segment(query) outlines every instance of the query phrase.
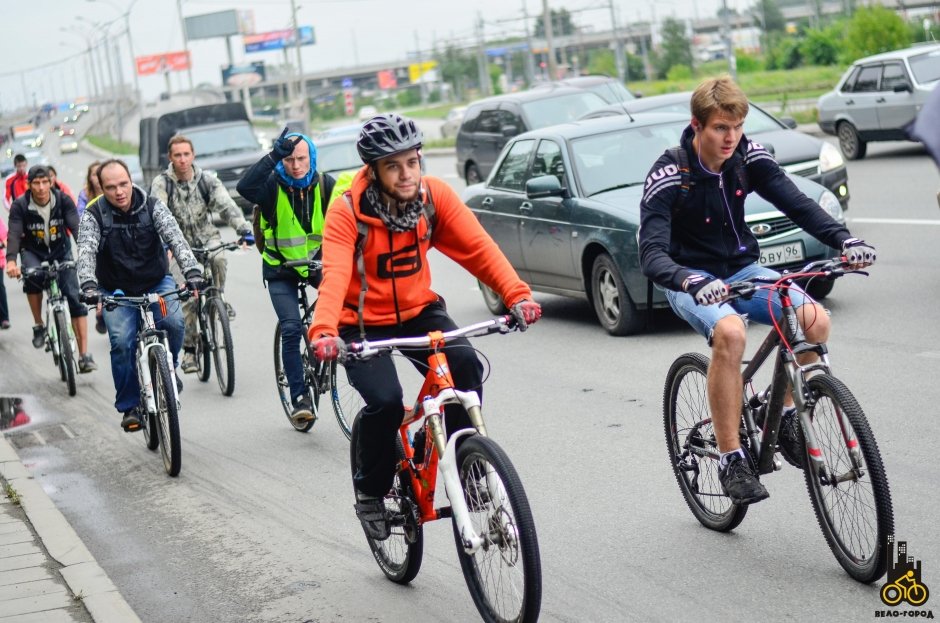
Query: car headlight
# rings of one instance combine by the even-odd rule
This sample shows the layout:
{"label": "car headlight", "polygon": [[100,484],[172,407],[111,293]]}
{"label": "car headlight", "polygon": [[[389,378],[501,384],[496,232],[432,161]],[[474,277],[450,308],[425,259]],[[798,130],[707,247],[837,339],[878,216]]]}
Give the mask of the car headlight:
{"label": "car headlight", "polygon": [[839,150],[829,142],[824,141],[820,150],[820,172],[824,173],[840,167],[844,166],[844,160]]}
{"label": "car headlight", "polygon": [[821,208],[828,213],[835,219],[841,221],[843,220],[843,216],[841,204],[834,194],[826,189],[819,197],[818,202]]}

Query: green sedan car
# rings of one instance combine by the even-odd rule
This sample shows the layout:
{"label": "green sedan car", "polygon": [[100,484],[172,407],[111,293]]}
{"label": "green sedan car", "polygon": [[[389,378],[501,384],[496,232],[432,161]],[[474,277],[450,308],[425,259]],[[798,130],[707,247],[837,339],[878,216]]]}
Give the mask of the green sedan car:
{"label": "green sedan car", "polygon": [[[463,198],[518,272],[533,290],[586,299],[591,303],[603,328],[615,336],[639,332],[645,325],[645,309],[668,306],[663,293],[641,274],[637,240],[643,184],[654,161],[668,148],[679,144],[681,134],[689,120],[688,115],[647,113],[567,123],[519,135],[506,144],[487,181],[466,188]],[[834,257],[836,251],[814,239],[758,195],[752,192],[746,200],[746,219],[761,245],[761,262],[778,270],[798,268],[813,260]],[[795,185],[839,221],[845,220],[837,197],[824,187],[806,178],[791,176]],[[491,313],[506,313],[498,294],[481,285],[484,299]],[[809,293],[819,300],[829,294],[831,282],[808,283]]]}

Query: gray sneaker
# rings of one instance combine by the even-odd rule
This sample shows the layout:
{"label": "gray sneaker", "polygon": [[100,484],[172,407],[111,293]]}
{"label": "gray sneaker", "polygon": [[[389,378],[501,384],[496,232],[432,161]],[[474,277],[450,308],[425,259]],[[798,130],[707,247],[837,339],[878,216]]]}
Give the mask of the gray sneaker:
{"label": "gray sneaker", "polygon": [[83,374],[85,373],[89,373],[98,369],[98,367],[91,354],[92,353],[87,353],[80,356],[78,367],[79,367],[79,372]]}
{"label": "gray sneaker", "polygon": [[770,496],[765,487],[760,483],[757,472],[745,450],[741,449],[745,456],[738,453],[730,455],[724,468],[719,470],[719,480],[726,494],[733,503],[741,505],[754,503],[765,499]]}
{"label": "gray sneaker", "polygon": [[46,337],[46,331],[44,325],[37,325],[33,327],[33,333],[32,344],[34,348],[39,349],[43,347],[45,343]]}
{"label": "gray sneaker", "polygon": [[180,367],[184,374],[197,373],[199,366],[196,358],[196,354],[194,350],[185,350],[182,357]]}

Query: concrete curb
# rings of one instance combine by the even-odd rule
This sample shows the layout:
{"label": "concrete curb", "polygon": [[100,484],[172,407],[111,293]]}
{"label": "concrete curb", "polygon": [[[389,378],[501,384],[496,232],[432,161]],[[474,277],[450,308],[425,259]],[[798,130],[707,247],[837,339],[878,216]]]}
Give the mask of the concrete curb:
{"label": "concrete curb", "polygon": [[95,623],[140,623],[139,618],[111,581],[65,518],[39,484],[23,465],[17,453],[4,436],[0,434],[0,474],[19,494],[22,508],[36,533],[51,558],[62,565],[59,572],[73,594],[80,597]]}

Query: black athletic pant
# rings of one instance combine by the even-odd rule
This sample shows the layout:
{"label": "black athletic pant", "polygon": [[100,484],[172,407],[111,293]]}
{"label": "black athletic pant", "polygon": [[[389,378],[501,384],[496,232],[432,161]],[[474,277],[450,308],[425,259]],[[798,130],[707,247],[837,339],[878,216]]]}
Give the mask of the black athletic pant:
{"label": "black athletic pant", "polygon": [[[390,353],[362,361],[350,361],[346,367],[350,384],[359,391],[365,402],[360,422],[357,451],[359,468],[354,478],[356,490],[368,495],[383,496],[391,489],[397,460],[395,440],[404,415],[403,391]],[[440,301],[425,307],[418,316],[398,326],[366,326],[366,339],[373,340],[401,337],[416,337],[434,330],[448,331],[457,328]],[[476,390],[482,398],[482,379],[483,367],[467,339],[460,338],[448,342],[444,348],[456,388],[463,390]],[[466,413],[459,405],[448,405],[445,409],[445,423],[448,434],[471,425]],[[402,353],[409,358],[423,377],[427,369],[428,349],[414,350],[409,349]],[[340,336],[346,341],[360,341],[359,326],[341,327]]]}

